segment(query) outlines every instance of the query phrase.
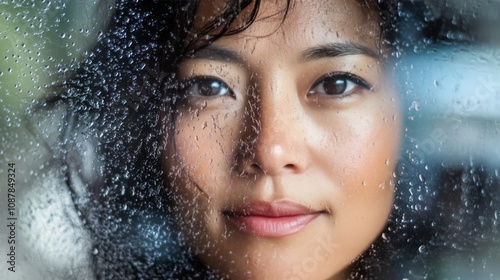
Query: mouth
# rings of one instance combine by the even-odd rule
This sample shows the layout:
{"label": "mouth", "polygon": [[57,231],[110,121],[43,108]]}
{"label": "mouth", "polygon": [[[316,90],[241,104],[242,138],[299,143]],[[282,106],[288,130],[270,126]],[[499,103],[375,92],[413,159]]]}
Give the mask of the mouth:
{"label": "mouth", "polygon": [[293,202],[285,200],[282,200],[273,202],[255,201],[233,211],[223,211],[224,216],[241,231],[255,236],[264,237],[281,237],[290,235],[298,232],[305,228],[308,224],[317,218],[321,214],[325,214],[327,211],[317,211]]}

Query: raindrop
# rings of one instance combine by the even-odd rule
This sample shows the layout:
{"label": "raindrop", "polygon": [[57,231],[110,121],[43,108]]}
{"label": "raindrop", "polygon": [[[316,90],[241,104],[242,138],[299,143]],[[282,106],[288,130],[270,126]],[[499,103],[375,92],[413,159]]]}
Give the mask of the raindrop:
{"label": "raindrop", "polygon": [[410,109],[415,109],[413,110],[419,111],[420,109],[420,103],[416,101],[413,101],[410,107]]}
{"label": "raindrop", "polygon": [[425,182],[426,180],[425,176],[421,174],[419,174],[419,178],[421,182]]}
{"label": "raindrop", "polygon": [[201,107],[201,109],[205,109],[208,105],[209,104],[205,101],[204,101]]}
{"label": "raindrop", "polygon": [[422,253],[426,253],[427,251],[427,249],[425,245],[421,245],[418,249],[419,252]]}

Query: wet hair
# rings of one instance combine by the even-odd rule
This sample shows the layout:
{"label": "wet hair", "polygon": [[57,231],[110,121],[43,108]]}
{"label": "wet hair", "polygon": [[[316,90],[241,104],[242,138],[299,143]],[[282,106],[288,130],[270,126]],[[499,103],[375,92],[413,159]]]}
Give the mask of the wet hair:
{"label": "wet hair", "polygon": [[[122,1],[116,3],[114,16],[107,31],[103,33],[95,46],[79,64],[76,70],[37,105],[33,118],[40,112],[50,111],[62,118],[59,137],[55,143],[50,143],[53,165],[60,168],[64,182],[71,193],[75,208],[92,237],[93,254],[92,268],[97,278],[169,278],[190,277],[217,278],[216,274],[212,273],[199,262],[186,245],[173,220],[170,190],[165,181],[166,174],[162,167],[162,150],[172,125],[165,121],[173,113],[178,99],[175,78],[177,64],[188,54],[205,47],[221,37],[239,33],[252,24],[258,13],[261,1],[257,0],[229,1],[227,7],[217,18],[191,33],[199,1],[160,0],[138,1]],[[395,5],[394,1],[363,0],[370,7],[376,9],[380,16],[381,30],[381,43],[393,49]],[[244,10],[250,10],[242,25],[232,29],[232,24]],[[293,5],[293,1],[288,0],[283,13],[283,21]]]}

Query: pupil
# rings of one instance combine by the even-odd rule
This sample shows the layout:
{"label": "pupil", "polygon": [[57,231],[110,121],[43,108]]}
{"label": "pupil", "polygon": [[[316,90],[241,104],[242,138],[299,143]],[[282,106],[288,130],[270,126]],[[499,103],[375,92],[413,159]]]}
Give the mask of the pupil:
{"label": "pupil", "polygon": [[332,88],[330,90],[331,93],[334,94],[339,94],[344,92],[347,86],[347,84],[345,80],[335,80],[333,84],[330,83],[331,86],[332,84]]}
{"label": "pupil", "polygon": [[345,91],[347,84],[345,80],[343,79],[339,80],[334,80],[332,84],[332,82],[326,83],[325,88],[325,92],[332,95],[337,94],[343,93]]}

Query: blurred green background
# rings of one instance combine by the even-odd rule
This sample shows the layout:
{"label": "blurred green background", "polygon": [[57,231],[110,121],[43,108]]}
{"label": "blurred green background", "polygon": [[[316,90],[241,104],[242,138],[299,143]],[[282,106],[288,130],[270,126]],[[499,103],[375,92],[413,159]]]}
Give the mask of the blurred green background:
{"label": "blurred green background", "polygon": [[[0,149],[0,156],[1,162],[17,162],[29,160],[30,155],[23,154],[25,146],[35,144],[25,126],[25,117],[26,109],[37,99],[45,95],[56,84],[68,76],[86,50],[94,44],[96,38],[105,25],[107,19],[112,12],[113,1],[44,1],[20,0],[8,1],[0,0]],[[1,167],[0,172],[4,172]]]}
{"label": "blurred green background", "polygon": [[[0,279],[40,279],[45,277],[40,274],[32,260],[28,258],[33,248],[27,247],[23,239],[27,229],[22,224],[28,217],[19,214],[21,208],[32,202],[24,196],[33,189],[33,182],[42,182],[45,174],[40,172],[47,164],[48,151],[43,145],[43,140],[28,129],[27,111],[41,98],[51,92],[53,87],[65,79],[77,66],[79,60],[95,43],[99,33],[103,31],[114,7],[113,0],[90,1],[86,0],[67,1],[59,0],[0,0],[0,221],[7,222],[7,191],[8,163],[15,163],[16,213],[17,218],[16,237],[17,272],[13,274],[7,270],[6,256],[2,253],[0,265]],[[31,118],[31,122],[43,122],[43,130],[49,127],[52,132],[57,125],[51,123],[55,118],[42,116],[35,118]],[[0,251],[6,253],[8,233],[4,226],[0,230]],[[45,261],[38,261],[42,264],[54,257],[47,254],[41,256]]]}

